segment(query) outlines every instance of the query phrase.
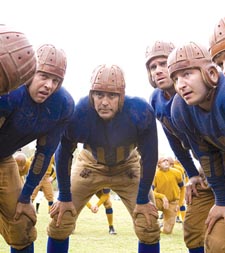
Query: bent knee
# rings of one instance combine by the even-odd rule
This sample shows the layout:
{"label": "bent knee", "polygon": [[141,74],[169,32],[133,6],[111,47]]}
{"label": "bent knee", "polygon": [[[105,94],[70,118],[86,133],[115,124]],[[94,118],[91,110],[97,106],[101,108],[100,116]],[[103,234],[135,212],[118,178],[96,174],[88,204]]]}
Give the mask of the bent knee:
{"label": "bent knee", "polygon": [[220,240],[222,239],[218,236],[218,238],[207,237],[206,241],[205,242],[205,252],[208,253],[224,253],[225,251],[225,247],[224,240]]}
{"label": "bent knee", "polygon": [[146,222],[146,218],[141,214],[140,214],[136,217],[134,228],[135,226],[135,232],[139,240],[145,243],[149,244],[153,244],[157,243],[160,239],[160,228],[157,219],[153,216],[152,215],[150,216],[151,222],[151,226],[148,226]]}
{"label": "bent knee", "polygon": [[52,238],[59,240],[64,240],[70,236],[73,232],[75,228],[75,219],[70,211],[68,211],[64,213],[60,226],[56,227],[56,223],[58,215],[54,216],[54,217],[49,224],[47,230],[48,236],[50,236]]}
{"label": "bent knee", "polygon": [[11,220],[3,221],[2,231],[2,235],[7,243],[14,248],[18,249],[18,250],[22,249],[26,247],[36,240],[37,236],[37,232],[31,219],[24,215],[21,215],[19,219],[20,220]]}
{"label": "bent knee", "polygon": [[225,251],[225,244],[224,240],[225,228],[225,223],[223,218],[216,222],[210,234],[207,234],[206,232],[205,241],[205,252],[208,253],[224,253]]}

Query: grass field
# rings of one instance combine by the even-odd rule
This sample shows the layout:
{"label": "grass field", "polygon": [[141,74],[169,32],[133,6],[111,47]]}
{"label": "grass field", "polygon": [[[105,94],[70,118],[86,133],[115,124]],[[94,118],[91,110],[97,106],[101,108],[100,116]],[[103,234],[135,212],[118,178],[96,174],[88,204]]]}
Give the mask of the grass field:
{"label": "grass field", "polygon": [[[103,253],[107,252],[112,253],[137,253],[137,247],[138,241],[133,230],[131,219],[125,207],[120,200],[113,200],[112,198],[114,213],[114,225],[118,235],[108,235],[108,226],[104,207],[102,206],[97,214],[93,214],[88,208],[84,208],[78,219],[76,231],[70,238],[70,246],[69,253]],[[161,234],[161,253],[183,253],[188,252],[183,241],[183,237],[182,224],[176,224],[172,235],[167,235]],[[47,202],[44,198],[39,209],[38,219],[37,223],[38,237],[35,243],[35,253],[46,253],[46,245],[47,241],[46,228],[49,221]],[[0,236],[0,253],[6,253],[10,252],[9,247]],[[95,201],[94,197],[91,201]]]}

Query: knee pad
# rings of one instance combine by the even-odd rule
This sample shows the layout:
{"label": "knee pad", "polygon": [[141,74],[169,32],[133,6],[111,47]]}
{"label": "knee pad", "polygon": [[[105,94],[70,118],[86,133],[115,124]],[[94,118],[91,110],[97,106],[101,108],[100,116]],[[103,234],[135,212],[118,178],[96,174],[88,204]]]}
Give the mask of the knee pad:
{"label": "knee pad", "polygon": [[148,226],[146,220],[146,219],[143,214],[138,214],[134,223],[135,232],[137,236],[140,241],[149,244],[154,244],[159,242],[160,238],[160,228],[158,223],[157,218],[151,215],[150,217],[151,223],[151,227]]}
{"label": "knee pad", "polygon": [[224,219],[219,219],[215,224],[210,234],[206,234],[205,239],[205,252],[208,253],[221,253],[225,252],[224,234],[225,232],[225,224]]}
{"label": "knee pad", "polygon": [[112,214],[113,213],[113,209],[112,208],[108,208],[106,209],[105,210],[106,214]]}
{"label": "knee pad", "polygon": [[30,219],[25,215],[21,215],[19,219],[20,220],[3,220],[2,235],[7,243],[14,248],[20,250],[28,246],[37,239],[37,232],[31,219]]}
{"label": "knee pad", "polygon": [[64,240],[70,236],[71,235],[75,228],[75,217],[73,217],[71,212],[69,211],[68,211],[64,213],[61,223],[59,227],[56,227],[56,223],[58,215],[55,215],[49,224],[47,230],[48,236],[57,240]]}

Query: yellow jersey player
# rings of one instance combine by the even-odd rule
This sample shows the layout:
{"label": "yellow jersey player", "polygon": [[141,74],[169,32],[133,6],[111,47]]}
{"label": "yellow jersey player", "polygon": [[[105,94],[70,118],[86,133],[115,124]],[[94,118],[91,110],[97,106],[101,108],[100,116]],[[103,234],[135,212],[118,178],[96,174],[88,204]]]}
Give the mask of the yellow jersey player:
{"label": "yellow jersey player", "polygon": [[166,157],[161,157],[158,162],[158,165],[152,186],[153,187],[156,205],[159,210],[163,212],[163,225],[160,231],[166,234],[171,234],[174,227],[178,209],[180,196],[180,192],[183,190],[184,186],[182,175],[177,169],[172,168],[168,158]]}
{"label": "yellow jersey player", "polygon": [[94,213],[97,213],[99,209],[99,207],[103,204],[105,208],[105,212],[107,217],[109,228],[109,234],[114,235],[116,235],[117,234],[114,228],[113,223],[113,212],[112,203],[110,199],[110,189],[108,188],[103,188],[102,190],[98,191],[95,195],[99,198],[98,202],[94,205],[92,205],[90,201],[86,204],[89,209]]}

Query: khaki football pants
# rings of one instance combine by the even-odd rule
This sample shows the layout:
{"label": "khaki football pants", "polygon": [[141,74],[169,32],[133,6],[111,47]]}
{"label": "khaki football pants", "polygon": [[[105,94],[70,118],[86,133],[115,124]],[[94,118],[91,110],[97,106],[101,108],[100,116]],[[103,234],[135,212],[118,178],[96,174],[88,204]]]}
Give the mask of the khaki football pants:
{"label": "khaki football pants", "polygon": [[16,204],[22,188],[22,185],[17,164],[13,157],[11,156],[0,160],[0,233],[8,244],[14,248],[18,249],[22,249],[26,247],[36,240],[37,235],[36,230],[32,221],[30,218],[24,215],[21,215],[20,219],[16,221],[14,219]]}
{"label": "khaki football pants", "polygon": [[217,221],[212,230],[210,234],[206,234],[206,229],[205,222],[208,216],[209,211],[214,204],[215,200],[214,195],[211,188],[204,189],[199,185],[197,189],[199,196],[193,196],[192,204],[187,206],[187,210],[184,222],[184,238],[186,245],[189,249],[200,247],[205,247],[205,253],[225,253],[225,223],[223,219]]}
{"label": "khaki football pants", "polygon": [[62,240],[67,238],[73,231],[75,227],[76,221],[81,211],[89,200],[95,193],[104,188],[109,188],[118,194],[131,216],[133,220],[135,232],[139,240],[144,243],[153,244],[159,242],[160,236],[160,230],[158,221],[154,216],[150,215],[152,226],[148,227],[144,216],[140,214],[137,217],[135,221],[133,218],[133,211],[135,207],[140,175],[140,164],[139,155],[135,150],[127,161],[119,165],[111,167],[96,163],[96,161],[87,150],[82,150],[76,160],[75,166],[72,170],[71,175],[71,186],[73,202],[77,210],[77,214],[75,218],[72,216],[70,212],[66,212],[63,217],[64,219],[63,224],[56,228],[56,217],[53,218],[48,228],[48,234],[51,238]]}

